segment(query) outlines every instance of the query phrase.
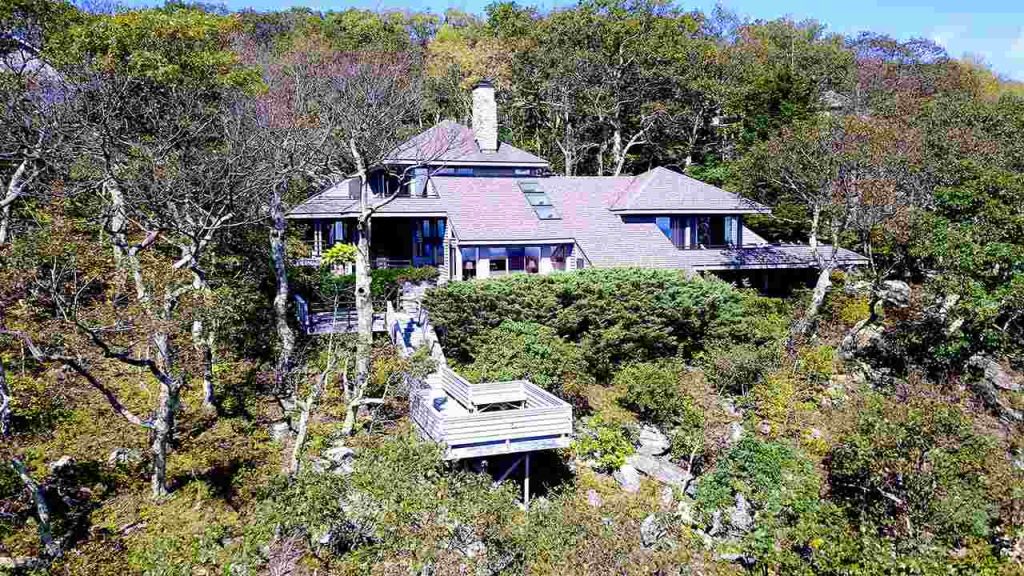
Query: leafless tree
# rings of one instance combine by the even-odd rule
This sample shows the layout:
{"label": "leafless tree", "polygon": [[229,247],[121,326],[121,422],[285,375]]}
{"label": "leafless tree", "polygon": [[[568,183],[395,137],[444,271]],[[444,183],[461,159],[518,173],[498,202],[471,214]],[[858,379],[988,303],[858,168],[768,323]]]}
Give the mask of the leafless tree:
{"label": "leafless tree", "polygon": [[[213,332],[206,323],[216,307],[209,294],[208,253],[221,234],[242,223],[253,192],[245,176],[249,145],[226,137],[235,127],[223,112],[221,94],[201,93],[189,87],[162,87],[153,90],[143,81],[105,73],[86,78],[80,85],[83,94],[77,111],[85,127],[75,154],[94,177],[87,186],[91,206],[98,207],[94,218],[111,253],[105,266],[99,254],[77,255],[55,261],[45,270],[39,270],[35,290],[38,303],[51,309],[55,320],[34,328],[13,329],[2,321],[0,331],[21,340],[36,361],[60,363],[83,377],[127,421],[149,431],[152,466],[151,487],[155,498],[167,493],[166,465],[183,391],[195,371],[204,382],[204,401],[213,404]],[[160,389],[157,400],[147,416],[139,416],[125,405],[103,374],[110,363],[145,369]],[[185,342],[195,347],[198,358],[191,361],[184,353]]]}
{"label": "leafless tree", "polygon": [[[333,99],[325,113],[331,116],[329,123],[336,127],[340,165],[350,167],[348,182],[358,199],[359,212],[356,218],[357,250],[355,265],[355,303],[357,315],[357,347],[355,359],[355,380],[345,390],[348,406],[347,431],[351,431],[356,412],[361,406],[380,403],[381,399],[367,398],[365,393],[370,371],[373,313],[370,247],[373,219],[376,213],[409,188],[420,168],[435,172],[444,167],[444,161],[466,138],[456,129],[436,129],[405,143],[420,114],[423,100],[423,90],[418,59],[410,54],[341,54],[333,61],[329,70]],[[371,187],[370,176],[378,172],[393,186],[377,194]],[[400,157],[406,161],[402,163],[395,162]]]}
{"label": "leafless tree", "polygon": [[43,60],[36,49],[24,41],[18,41],[12,50],[0,54],[0,75],[7,77],[0,85],[0,173],[3,179],[3,190],[0,194],[0,246],[9,242],[12,231],[12,212],[15,203],[34,190],[42,191],[41,176],[47,168],[61,164],[65,141],[74,130],[68,102],[74,95],[56,70]]}
{"label": "leafless tree", "polygon": [[11,394],[6,377],[6,373],[2,358],[0,358],[0,437],[6,437],[12,434],[11,413]]}
{"label": "leafless tree", "polygon": [[254,145],[249,156],[247,178],[260,193],[256,206],[268,230],[268,244],[275,279],[276,291],[273,304],[279,347],[275,371],[275,393],[288,413],[296,404],[295,389],[289,378],[294,362],[296,336],[289,323],[288,306],[290,291],[287,266],[285,218],[291,190],[341,179],[329,161],[336,142],[331,137],[335,129],[331,115],[323,114],[324,102],[330,98],[329,76],[332,54],[329,47],[313,42],[300,44],[284,54],[278,54],[269,46],[264,46],[240,36],[234,48],[246,63],[259,69],[267,90],[256,98],[237,101],[230,112],[238,119],[239,130],[232,137],[239,140],[252,139]]}

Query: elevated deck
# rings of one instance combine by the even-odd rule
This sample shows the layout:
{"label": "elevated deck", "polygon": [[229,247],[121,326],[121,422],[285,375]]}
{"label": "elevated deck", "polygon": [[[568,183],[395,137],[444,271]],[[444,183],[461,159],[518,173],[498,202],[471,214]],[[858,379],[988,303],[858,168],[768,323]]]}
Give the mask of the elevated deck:
{"label": "elevated deck", "polygon": [[425,310],[413,315],[398,313],[389,305],[386,318],[389,334],[401,354],[410,356],[417,348],[428,347],[438,364],[438,369],[423,380],[410,379],[410,413],[422,436],[445,446],[444,458],[450,460],[569,447],[572,435],[572,406],[532,383],[524,380],[471,384],[447,366]]}

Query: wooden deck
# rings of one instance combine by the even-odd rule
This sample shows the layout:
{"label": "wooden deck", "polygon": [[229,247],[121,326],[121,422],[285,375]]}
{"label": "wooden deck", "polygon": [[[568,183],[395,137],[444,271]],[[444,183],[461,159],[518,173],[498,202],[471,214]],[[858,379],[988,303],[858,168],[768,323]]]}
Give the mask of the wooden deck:
{"label": "wooden deck", "polygon": [[572,436],[572,406],[532,383],[524,380],[472,384],[447,367],[425,312],[420,312],[416,317],[400,314],[389,306],[386,318],[389,334],[402,354],[407,356],[422,346],[429,346],[433,357],[438,360],[438,369],[422,381],[410,379],[410,413],[422,436],[445,446],[444,458],[449,460],[568,447]]}

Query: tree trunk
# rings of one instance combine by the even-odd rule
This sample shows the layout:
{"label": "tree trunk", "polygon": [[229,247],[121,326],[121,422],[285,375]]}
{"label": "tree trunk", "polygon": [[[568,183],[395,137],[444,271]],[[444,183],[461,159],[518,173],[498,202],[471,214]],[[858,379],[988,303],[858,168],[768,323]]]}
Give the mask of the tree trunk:
{"label": "tree trunk", "polygon": [[11,205],[9,204],[4,206],[0,210],[0,245],[8,243],[11,214]]}
{"label": "tree trunk", "polygon": [[159,403],[152,427],[151,454],[153,461],[153,468],[151,478],[151,489],[153,498],[159,498],[168,495],[166,472],[168,454],[175,424],[175,420],[180,402],[180,387],[179,383],[167,384],[161,383]]}
{"label": "tree trunk", "polygon": [[13,433],[11,425],[11,411],[10,407],[11,397],[10,392],[6,378],[6,373],[2,358],[0,356],[0,437],[7,437]]}
{"label": "tree trunk", "polygon": [[354,398],[360,397],[369,377],[372,342],[373,307],[371,287],[371,267],[370,254],[372,209],[369,184],[367,178],[367,171],[363,158],[354,140],[349,140],[349,147],[357,169],[355,177],[359,179],[360,189],[360,214],[357,220],[357,247],[355,259],[355,304],[357,316],[357,340],[356,345]]}
{"label": "tree trunk", "polygon": [[49,507],[45,499],[45,495],[39,484],[32,478],[24,464],[19,459],[13,458],[11,463],[23,483],[30,491],[36,510],[38,525],[38,534],[46,555],[50,558],[58,558],[61,554],[61,546],[52,536],[51,524]]}
{"label": "tree trunk", "polygon": [[[215,333],[211,328],[204,337],[201,336],[199,350],[202,356],[203,368],[203,408],[213,413],[217,412],[216,398],[214,388],[214,373],[213,369],[214,361],[214,351]],[[201,335],[203,328],[201,321],[198,326]]]}
{"label": "tree trunk", "polygon": [[807,334],[812,326],[817,315],[831,285],[830,275],[834,268],[834,264],[830,262],[821,267],[817,281],[813,291],[811,300],[805,310],[804,314],[794,325],[792,332],[793,336],[803,336]]}
{"label": "tree trunk", "polygon": [[321,376],[307,398],[302,404],[299,421],[296,429],[297,433],[291,456],[289,468],[289,474],[293,477],[298,474],[300,467],[300,458],[306,439],[308,428],[309,419],[316,403],[322,393],[330,368],[321,375]]}
{"label": "tree trunk", "polygon": [[373,306],[371,286],[370,238],[371,234],[371,223],[369,210],[365,210],[358,220],[358,227],[357,251],[355,266],[355,304],[357,315],[357,341],[355,365],[355,390],[362,390],[369,376],[372,341]]}
{"label": "tree trunk", "polygon": [[287,309],[289,294],[289,284],[286,265],[284,205],[280,189],[275,186],[270,201],[271,230],[268,236],[276,283],[276,293],[273,302],[277,331],[280,342],[280,348],[275,376],[278,392],[294,404],[294,390],[287,384],[292,365],[295,342],[295,335],[289,324]]}
{"label": "tree trunk", "polygon": [[26,186],[26,173],[28,170],[28,160],[22,160],[8,181],[6,190],[2,199],[0,199],[0,245],[7,243],[9,239],[10,230],[11,208],[12,204],[20,197]]}

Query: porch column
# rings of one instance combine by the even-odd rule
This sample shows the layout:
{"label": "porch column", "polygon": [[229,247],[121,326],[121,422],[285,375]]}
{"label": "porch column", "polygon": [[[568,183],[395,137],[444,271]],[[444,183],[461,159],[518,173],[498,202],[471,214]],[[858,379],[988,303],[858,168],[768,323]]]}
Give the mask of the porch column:
{"label": "porch column", "polygon": [[312,249],[313,251],[312,256],[319,256],[322,252],[322,222],[319,220],[313,220],[313,245]]}

